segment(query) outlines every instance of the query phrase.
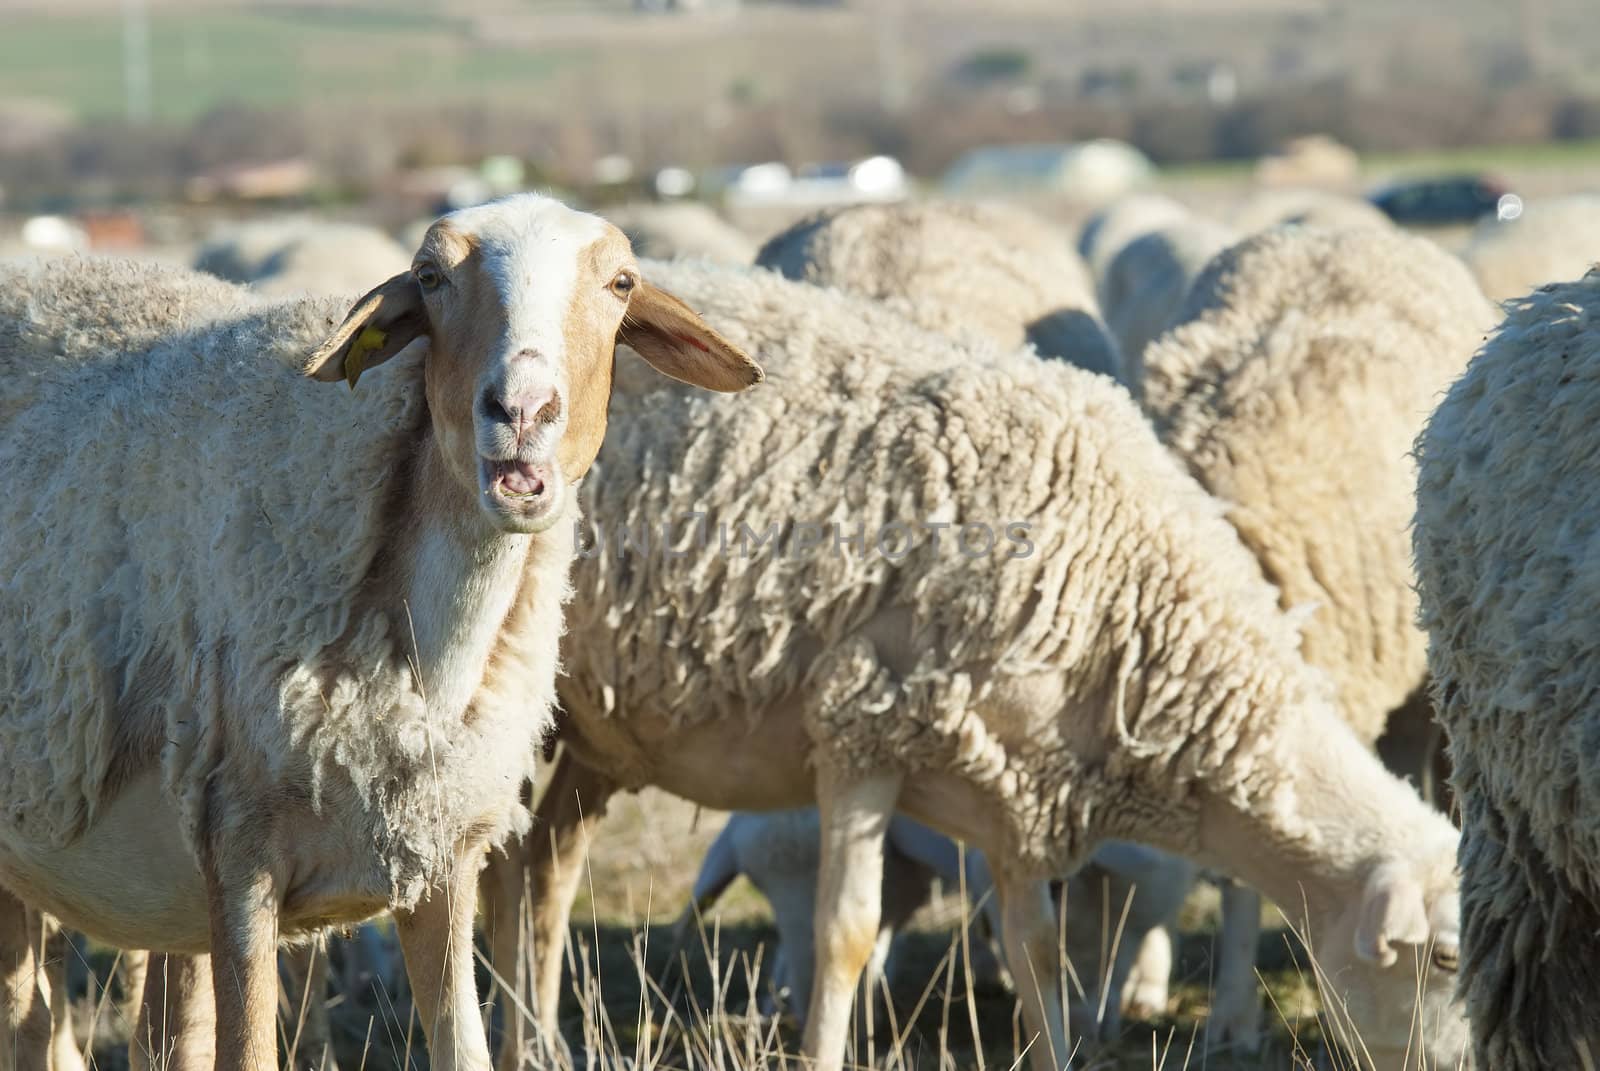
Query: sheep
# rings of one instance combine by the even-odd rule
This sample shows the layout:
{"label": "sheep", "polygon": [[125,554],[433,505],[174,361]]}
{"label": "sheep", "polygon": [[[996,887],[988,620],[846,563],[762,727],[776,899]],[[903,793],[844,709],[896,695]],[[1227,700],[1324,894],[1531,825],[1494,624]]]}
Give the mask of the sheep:
{"label": "sheep", "polygon": [[1090,370],[1116,377],[1120,367],[1118,355],[1101,319],[1086,268],[1049,223],[1011,207],[954,202],[911,202],[890,204],[865,204],[826,210],[806,218],[767,241],[755,261],[788,277],[882,300],[921,327],[957,337],[974,333],[1008,349],[1030,341],[1043,356],[1069,359]]}
{"label": "sheep", "polygon": [[627,235],[637,255],[662,260],[680,257],[703,257],[732,264],[749,264],[757,253],[756,243],[705,205],[695,202],[626,204],[607,209],[603,214]]}
{"label": "sheep", "polygon": [[1434,700],[1448,736],[1462,818],[1462,977],[1478,1066],[1508,1070],[1592,1066],[1600,1052],[1600,1028],[1591,1012],[1600,981],[1594,936],[1600,931],[1600,843],[1592,792],[1596,781],[1593,614],[1596,585],[1592,560],[1597,447],[1591,386],[1600,370],[1600,271],[1592,270],[1577,281],[1548,285],[1506,306],[1506,318],[1443,398],[1416,442],[1419,472],[1413,541]]}
{"label": "sheep", "polygon": [[[694,884],[690,903],[674,927],[679,946],[735,879],[746,875],[772,906],[779,942],[760,1005],[764,1015],[775,1010],[774,996],[782,1000],[787,1014],[803,1028],[805,1009],[811,993],[813,933],[819,853],[820,821],[816,807],[761,813],[735,812],[709,847]],[[899,814],[890,820],[886,833],[879,934],[863,974],[861,992],[872,998],[892,971],[891,941],[914,914],[931,901],[935,879],[955,888],[962,883],[962,856],[954,842]],[[998,968],[984,942],[975,942],[974,975],[988,979]]]}
{"label": "sheep", "polygon": [[[1395,1064],[1408,1043],[1453,1064],[1465,1034],[1442,965],[1454,954],[1456,830],[1381,765],[1338,715],[1326,678],[1298,655],[1298,629],[1216,501],[1185,472],[1120,385],[1067,364],[925,334],[872,303],[753,272],[682,263],[649,267],[715,311],[775,372],[747,407],[715,406],[618,375],[615,431],[582,491],[593,515],[611,523],[584,535],[559,685],[565,754],[538,806],[538,835],[495,854],[487,881],[495,934],[516,932],[529,889],[536,1018],[553,1024],[566,919],[590,832],[612,791],[652,785],[715,809],[768,810],[818,804],[822,826],[816,966],[803,1050],[828,1071],[842,1066],[850,995],[877,936],[882,834],[894,809],[981,849],[994,872],[1007,953],[1039,1067],[1066,1059],[1047,878],[1074,869],[1103,838],[1126,839],[1189,855],[1255,883],[1302,919],[1329,979],[1375,1057]],[[501,977],[520,977],[514,953],[496,937],[492,952]],[[641,546],[642,525],[661,541]]]}
{"label": "sheep", "polygon": [[[1066,951],[1077,976],[1097,985],[1076,1012],[1080,1018],[1103,1019],[1108,1033],[1116,1032],[1124,1006],[1145,1017],[1165,1011],[1172,953],[1169,932],[1194,876],[1194,866],[1181,859],[1125,842],[1112,841],[1102,845],[1070,881],[1064,898],[1069,906],[1100,897],[1120,915],[1106,920],[1098,912],[1066,911]],[[707,852],[693,889],[691,902],[676,926],[681,935],[708,909],[735,878],[745,874],[771,903],[779,939],[768,988],[784,996],[795,1021],[802,1026],[811,990],[813,929],[819,856],[820,821],[816,807],[764,813],[734,812]],[[879,940],[863,973],[862,992],[875,994],[892,961],[892,938],[931,898],[935,877],[948,889],[964,887],[971,902],[982,905],[988,934],[999,933],[1000,925],[990,874],[981,852],[962,853],[954,841],[900,814],[889,821],[884,852],[884,877]],[[986,940],[970,941],[972,977],[981,985],[998,982],[1001,969]],[[1101,959],[1112,926],[1118,939],[1114,969],[1106,971]]]}
{"label": "sheep", "polygon": [[363,288],[407,269],[410,260],[405,249],[385,234],[370,227],[291,217],[232,225],[212,236],[195,255],[194,268],[231,282],[247,284],[260,293],[275,296],[342,293]]}
{"label": "sheep", "polygon": [[1098,284],[1099,303],[1122,358],[1123,381],[1135,384],[1143,379],[1142,356],[1147,346],[1166,329],[1181,307],[1190,287],[1214,255],[1233,244],[1238,235],[1224,225],[1197,216],[1174,221],[1152,229],[1132,239],[1113,256]]}
{"label": "sheep", "polygon": [[1098,283],[1105,278],[1115,256],[1130,243],[1142,235],[1163,227],[1182,223],[1192,218],[1192,212],[1182,204],[1164,195],[1141,193],[1120,198],[1094,214],[1085,223],[1078,236],[1077,250]]}
{"label": "sheep", "polygon": [[[1309,615],[1302,634],[1305,658],[1335,679],[1341,712],[1363,743],[1374,746],[1394,712],[1407,708],[1425,685],[1425,637],[1415,623],[1416,605],[1407,535],[1415,473],[1408,449],[1437,394],[1457,375],[1492,318],[1492,310],[1460,263],[1431,243],[1387,227],[1338,231],[1294,227],[1264,232],[1218,255],[1197,281],[1171,329],[1143,352],[1141,379],[1133,383],[1162,440],[1206,488],[1229,505],[1229,517],[1290,612]],[[1241,987],[1229,985],[1217,1037],[1253,1044],[1255,1004],[1235,1005]],[[1259,913],[1247,895],[1228,914],[1253,921]],[[1255,940],[1238,933],[1229,944],[1254,949]]]}
{"label": "sheep", "polygon": [[6,1012],[0,1019],[0,1064],[9,1068],[36,1068],[45,1071],[84,1071],[84,1056],[77,1050],[71,1024],[71,1006],[67,991],[66,962],[69,951],[66,936],[45,914],[25,907],[8,892],[0,888],[0,985]]}
{"label": "sheep", "polygon": [[[174,332],[74,360],[55,343],[144,303],[182,303],[207,287],[171,270],[124,262],[54,262],[0,277],[0,365],[8,370],[1,452],[16,493],[7,496],[0,680],[10,703],[0,715],[0,879],[22,900],[109,944],[211,956],[219,1067],[259,1066],[276,1060],[277,941],[393,909],[435,1067],[488,1067],[490,1058],[472,987],[470,890],[488,844],[526,819],[519,792],[548,721],[579,481],[603,438],[615,338],[661,371],[711,389],[738,390],[761,378],[759,367],[674,298],[645,280],[619,230],[549,199],[526,194],[446,216],[430,231],[413,265],[350,305],[323,299],[187,309]],[[122,462],[114,494],[99,478],[108,457]],[[368,381],[348,394],[321,383]]]}
{"label": "sheep", "polygon": [[1484,217],[1473,229],[1460,255],[1484,291],[1496,303],[1524,297],[1544,284],[1579,280],[1600,256],[1600,195],[1581,194],[1527,202],[1519,216],[1503,219],[1497,214]]}
{"label": "sheep", "polygon": [[1255,193],[1236,207],[1229,220],[1232,227],[1242,234],[1252,234],[1286,224],[1333,229],[1371,228],[1388,230],[1395,229],[1388,216],[1368,201],[1314,189],[1265,189]]}

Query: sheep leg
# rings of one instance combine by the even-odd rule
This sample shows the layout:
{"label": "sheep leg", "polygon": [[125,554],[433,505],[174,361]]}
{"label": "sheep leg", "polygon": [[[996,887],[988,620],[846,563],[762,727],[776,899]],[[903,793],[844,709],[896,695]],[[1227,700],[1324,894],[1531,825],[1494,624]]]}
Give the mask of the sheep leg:
{"label": "sheep leg", "polygon": [[825,769],[819,778],[818,794],[821,823],[821,850],[815,921],[815,966],[802,1050],[818,1071],[840,1071],[844,1062],[852,1000],[859,980],[876,945],[880,920],[886,830],[900,791],[901,777],[897,774],[850,780]]}
{"label": "sheep leg", "polygon": [[332,1050],[330,1026],[326,1001],[328,966],[327,939],[319,936],[312,943],[284,948],[280,954],[280,965],[282,969],[290,1066],[325,1071],[337,1071],[337,1063]]}
{"label": "sheep leg", "polygon": [[49,1071],[52,1023],[48,991],[41,959],[44,943],[44,918],[41,913],[27,907],[4,889],[0,889],[0,974],[4,981],[3,995],[5,1000],[4,1033],[0,1037],[0,1067],[10,1071]]}
{"label": "sheep leg", "polygon": [[480,848],[468,848],[458,859],[453,873],[442,886],[431,890],[413,911],[394,913],[416,1010],[428,1040],[430,1065],[435,1071],[488,1071],[493,1066],[478,1002],[474,971],[473,926],[476,913],[478,868],[484,855]]}
{"label": "sheep leg", "polygon": [[1170,997],[1170,978],[1173,961],[1173,941],[1171,931],[1166,923],[1154,927],[1145,934],[1127,968],[1125,979],[1120,986],[1122,1007],[1127,1014],[1138,1020],[1151,1019],[1164,1013]]}
{"label": "sheep leg", "polygon": [[1002,922],[1004,947],[1022,1012],[1027,1039],[1031,1042],[1031,1063],[1036,1071],[1054,1071],[1066,1065],[1069,1054],[1061,993],[1061,955],[1049,881],[1026,880],[997,870],[994,875]]}
{"label": "sheep leg", "polygon": [[[116,1008],[124,1022],[131,1031],[140,1020],[145,998],[145,988],[150,954],[143,950],[122,950],[116,970],[119,981],[120,993]],[[139,1035],[135,1032],[130,1039],[130,1045]]]}
{"label": "sheep leg", "polygon": [[216,1016],[211,957],[203,955],[140,954],[138,958],[140,993],[137,998],[129,1047],[130,1071],[150,1071],[153,1067],[167,1071],[209,1071],[216,1063]]}
{"label": "sheep leg", "polygon": [[52,1023],[52,1034],[50,1060],[51,1071],[85,1071],[84,1055],[79,1051],[72,1023],[71,1006],[67,975],[69,959],[77,954],[68,934],[52,920],[47,920],[44,964],[48,986],[48,997]]}
{"label": "sheep leg", "polygon": [[273,874],[259,865],[229,866],[229,859],[210,859],[205,867],[211,918],[211,962],[216,1011],[216,1064],[218,1071],[256,1071],[277,1066],[277,1005],[279,989],[277,963],[279,891]]}
{"label": "sheep leg", "polygon": [[[599,773],[581,764],[565,748],[551,771],[548,784],[536,808],[532,834],[491,854],[484,886],[493,969],[502,981],[516,987],[517,1002],[502,996],[503,1030],[498,1063],[502,1071],[515,1071],[527,1045],[541,1034],[547,1043],[559,1043],[559,1005],[564,951],[572,902],[583,873],[592,834],[617,786]],[[531,977],[533,991],[530,1003],[526,986]]]}
{"label": "sheep leg", "polygon": [[1261,898],[1253,888],[1229,880],[1222,887],[1222,919],[1214,981],[1214,999],[1207,1030],[1207,1047],[1215,1049],[1226,1045],[1247,1053],[1257,1052],[1260,1045],[1260,1002],[1254,967],[1260,929]]}

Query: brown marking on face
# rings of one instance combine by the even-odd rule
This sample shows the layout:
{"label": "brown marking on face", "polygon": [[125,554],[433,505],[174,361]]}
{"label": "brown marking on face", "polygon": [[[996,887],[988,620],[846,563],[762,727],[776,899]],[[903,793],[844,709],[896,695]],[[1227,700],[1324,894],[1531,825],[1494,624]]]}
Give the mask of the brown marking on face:
{"label": "brown marking on face", "polygon": [[609,287],[620,269],[638,274],[627,240],[617,229],[608,227],[606,234],[580,251],[575,288],[563,326],[567,348],[566,357],[568,424],[557,451],[561,471],[568,480],[579,480],[592,464],[604,437],[613,382],[616,331],[626,305]]}

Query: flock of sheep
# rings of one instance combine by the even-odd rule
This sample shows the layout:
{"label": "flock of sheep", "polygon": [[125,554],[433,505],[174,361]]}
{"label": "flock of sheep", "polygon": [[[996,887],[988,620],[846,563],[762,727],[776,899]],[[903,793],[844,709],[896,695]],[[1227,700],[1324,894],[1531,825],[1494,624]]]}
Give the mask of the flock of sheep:
{"label": "flock of sheep", "polygon": [[[859,981],[882,971],[891,936],[939,878],[980,900],[1041,1071],[1167,1000],[1176,907],[1203,867],[1228,877],[1208,1044],[1255,1048],[1261,1015],[1253,962],[1260,893],[1278,903],[1314,953],[1328,1036],[1366,1067],[1592,1067],[1600,1045],[1585,999],[1600,991],[1600,744],[1583,621],[1600,584],[1600,450],[1588,403],[1600,378],[1600,274],[1583,275],[1600,213],[1587,198],[1530,206],[1530,226],[1484,225],[1460,258],[1356,203],[1321,194],[1262,199],[1221,221],[1152,195],[1114,203],[1073,236],[1011,207],[931,203],[832,209],[755,245],[695,208],[595,217],[524,194],[449,215],[418,236],[415,256],[376,232],[307,221],[242,228],[201,250],[196,271],[103,259],[0,264],[0,462],[10,474],[0,592],[0,881],[0,954],[11,1065],[67,1071],[77,1062],[50,948],[58,923],[127,949],[156,949],[135,1008],[134,1066],[250,1068],[277,1064],[278,946],[392,911],[434,1068],[494,1066],[472,973],[479,906],[504,1009],[502,1071],[550,1058],[568,919],[590,841],[611,794],[651,786],[735,815],[707,858],[682,930],[742,871],[772,899],[781,943],[774,978],[820,1069],[843,1067]],[[1063,995],[1053,880],[1068,876],[1068,916],[1128,909],[1115,962],[1068,920],[1067,953],[1097,988]],[[1445,729],[1461,831],[1445,813],[1434,714]],[[534,810],[528,784],[546,739],[562,746]],[[1426,745],[1377,757],[1386,731]]]}

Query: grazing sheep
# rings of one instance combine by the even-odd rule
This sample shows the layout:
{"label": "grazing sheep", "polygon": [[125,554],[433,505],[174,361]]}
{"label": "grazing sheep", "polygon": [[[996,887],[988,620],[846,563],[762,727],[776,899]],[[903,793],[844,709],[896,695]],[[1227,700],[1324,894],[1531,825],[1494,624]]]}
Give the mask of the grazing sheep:
{"label": "grazing sheep", "polygon": [[1252,234],[1286,224],[1332,229],[1372,228],[1394,229],[1388,216],[1368,201],[1314,189],[1266,189],[1253,194],[1235,209],[1228,223],[1241,234]]}
{"label": "grazing sheep", "polygon": [[977,335],[1009,350],[1030,341],[1042,356],[1067,359],[1089,370],[1116,377],[1121,363],[1100,317],[1088,272],[1062,236],[1047,221],[1005,206],[947,202],[911,202],[859,205],[817,212],[767,241],[755,262],[791,278],[880,300],[922,327],[956,337]]}
{"label": "grazing sheep", "polygon": [[[1301,647],[1307,660],[1334,678],[1342,716],[1369,747],[1376,743],[1394,712],[1404,709],[1425,684],[1425,638],[1418,625],[1407,534],[1415,475],[1409,447],[1435,399],[1459,372],[1492,318],[1492,311],[1459,263],[1430,242],[1390,228],[1335,231],[1293,227],[1264,232],[1219,255],[1195,283],[1175,326],[1143,352],[1143,377],[1133,384],[1163,441],[1207,489],[1228,505],[1228,517],[1279,593],[1285,610],[1305,617]],[[1216,1038],[1253,1044],[1256,1012],[1253,984],[1246,1007],[1231,1002],[1243,987],[1229,985]],[[1258,910],[1245,901],[1229,912],[1255,926]],[[1253,950],[1255,941],[1236,934],[1231,944]]]}
{"label": "grazing sheep", "polygon": [[683,257],[700,257],[732,264],[750,264],[758,250],[755,241],[718,215],[708,206],[695,202],[639,203],[621,205],[605,210],[604,215],[627,235],[636,255],[661,260]]}
{"label": "grazing sheep", "polygon": [[1503,219],[1489,214],[1474,227],[1461,256],[1487,296],[1498,303],[1525,296],[1544,284],[1579,280],[1600,257],[1600,195],[1582,194],[1528,202],[1517,218]]}
{"label": "grazing sheep", "polygon": [[1143,379],[1142,356],[1146,347],[1168,327],[1183,304],[1189,289],[1213,256],[1233,243],[1237,237],[1231,229],[1200,217],[1188,217],[1146,231],[1118,250],[1098,283],[1099,303],[1122,357],[1122,378],[1129,384]]}
{"label": "grazing sheep", "polygon": [[[614,342],[620,336],[659,370],[714,389],[741,389],[761,372],[678,301],[642,279],[624,236],[609,224],[541,197],[521,196],[449,215],[432,228],[412,268],[381,284],[350,307],[326,299],[187,307],[177,329],[74,360],[57,342],[145,303],[186,303],[207,287],[177,272],[125,262],[57,262],[0,277],[0,364],[7,369],[0,453],[14,486],[3,507],[9,583],[0,592],[0,679],[10,703],[0,714],[0,879],[23,900],[110,944],[212,956],[219,1067],[234,1069],[276,1062],[277,940],[393,909],[435,1067],[486,1067],[490,1061],[473,990],[470,890],[487,845],[525,817],[519,794],[548,718],[579,480],[603,438]],[[102,487],[106,458],[119,461],[115,495]]]}
{"label": "grazing sheep", "polygon": [[1418,441],[1419,474],[1414,545],[1434,697],[1447,733],[1462,816],[1462,987],[1470,1015],[1478,1066],[1502,1071],[1594,1066],[1600,1058],[1600,1025],[1593,1008],[1600,986],[1600,823],[1593,790],[1600,781],[1600,732],[1593,707],[1599,589],[1593,564],[1600,452],[1593,398],[1600,367],[1600,270],[1577,281],[1547,286],[1507,306],[1507,318],[1444,397]]}
{"label": "grazing sheep", "polygon": [[196,270],[251,287],[262,294],[278,296],[345,293],[369,288],[373,283],[406,270],[411,261],[405,249],[382,232],[365,226],[292,217],[234,225],[223,229],[200,248],[193,263]]}
{"label": "grazing sheep", "polygon": [[713,808],[762,810],[818,804],[822,827],[816,967],[804,1052],[826,1070],[842,1065],[851,996],[877,936],[884,831],[895,809],[982,850],[995,876],[1006,952],[1040,1068],[1066,1059],[1048,878],[1072,870],[1105,838],[1141,841],[1229,871],[1267,891],[1304,924],[1336,996],[1381,1064],[1396,1065],[1407,1046],[1453,1065],[1465,1040],[1447,973],[1425,969],[1435,943],[1442,963],[1455,954],[1455,829],[1383,768],[1339,716],[1324,678],[1298,655],[1298,629],[1216,501],[1188,476],[1120,386],[1065,363],[952,343],[843,293],[794,285],[771,275],[681,263],[649,268],[705,303],[775,369],[770,385],[743,407],[711,404],[619,374],[614,432],[583,490],[594,516],[609,518],[580,557],[559,686],[565,756],[540,802],[537,834],[493,861],[494,932],[516,932],[523,885],[534,892],[531,944],[539,1020],[554,1023],[561,945],[589,831],[612,790],[653,785]]}

